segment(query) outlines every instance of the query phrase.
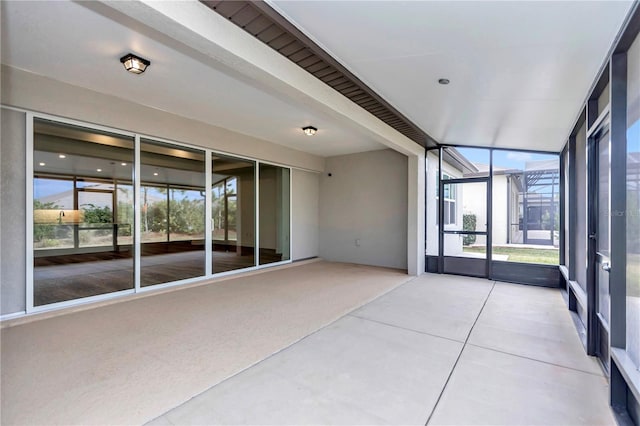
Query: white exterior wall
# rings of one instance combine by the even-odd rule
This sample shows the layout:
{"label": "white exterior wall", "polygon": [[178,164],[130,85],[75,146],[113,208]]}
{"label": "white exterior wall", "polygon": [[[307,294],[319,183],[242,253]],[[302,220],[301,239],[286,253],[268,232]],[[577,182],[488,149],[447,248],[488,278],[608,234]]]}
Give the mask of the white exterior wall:
{"label": "white exterior wall", "polygon": [[[426,254],[432,256],[438,256],[438,236],[439,228],[437,224],[438,201],[436,196],[437,192],[438,158],[437,153],[429,152],[426,158],[427,178],[427,193],[426,208],[427,212],[426,221],[427,236],[426,247]],[[444,244],[447,255],[456,255],[462,253],[462,237],[452,234],[445,234]],[[449,225],[444,229],[462,229],[463,210],[462,205],[465,196],[458,190],[456,202],[460,207],[456,209],[456,225]],[[443,163],[443,169],[444,173],[456,178],[462,177],[462,172],[447,163]]]}
{"label": "white exterior wall", "polygon": [[319,173],[308,172],[294,169],[292,175],[292,243],[292,260],[298,260],[319,256],[319,211],[320,177]]}
{"label": "white exterior wall", "polygon": [[404,269],[408,268],[407,248],[408,244],[408,179],[408,157],[391,150],[375,151],[327,158],[327,169],[320,181],[320,256],[326,260],[347,262]]}

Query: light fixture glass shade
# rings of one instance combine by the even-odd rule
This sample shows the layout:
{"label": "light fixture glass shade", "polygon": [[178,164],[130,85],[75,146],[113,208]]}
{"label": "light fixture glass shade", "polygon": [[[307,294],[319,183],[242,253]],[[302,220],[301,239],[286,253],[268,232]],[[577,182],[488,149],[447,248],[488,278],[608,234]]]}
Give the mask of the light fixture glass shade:
{"label": "light fixture glass shade", "polygon": [[130,72],[135,74],[139,74],[143,73],[150,64],[150,61],[139,57],[129,53],[121,58],[120,60],[126,70]]}
{"label": "light fixture glass shade", "polygon": [[316,128],[312,126],[308,126],[301,129],[303,130],[303,131],[306,135],[311,136],[315,135],[316,131],[317,133],[317,128]]}

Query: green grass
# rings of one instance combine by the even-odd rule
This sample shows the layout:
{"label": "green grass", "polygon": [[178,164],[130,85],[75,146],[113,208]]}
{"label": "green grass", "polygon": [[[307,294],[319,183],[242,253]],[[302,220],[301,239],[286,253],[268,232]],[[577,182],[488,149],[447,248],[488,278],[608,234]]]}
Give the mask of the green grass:
{"label": "green grass", "polygon": [[[508,255],[508,261],[515,262],[545,264],[558,265],[559,261],[559,249],[545,249],[523,248],[501,247],[494,247],[492,251],[495,254]],[[471,253],[485,253],[486,249],[483,247],[464,247],[463,251]]]}

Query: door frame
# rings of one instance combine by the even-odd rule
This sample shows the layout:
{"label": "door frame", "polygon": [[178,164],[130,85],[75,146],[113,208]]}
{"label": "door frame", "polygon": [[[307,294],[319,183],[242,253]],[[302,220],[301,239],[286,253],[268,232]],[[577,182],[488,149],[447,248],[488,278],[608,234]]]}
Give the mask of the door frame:
{"label": "door frame", "polygon": [[[444,255],[445,234],[471,235],[481,235],[485,236],[486,256],[484,260],[484,274],[463,274],[471,276],[490,279],[492,275],[492,265],[491,261],[492,257],[492,185],[493,163],[493,150],[485,148],[489,153],[489,168],[487,177],[478,177],[460,178],[443,180],[444,169],[443,166],[443,155],[445,146],[440,146],[438,150],[438,158],[439,162],[438,171],[438,231],[438,273],[453,273],[446,271],[446,260],[458,262],[456,274],[462,275],[460,267],[465,265],[469,266],[481,263],[482,259],[478,259]],[[486,228],[484,232],[477,232],[445,231],[444,226],[444,184],[463,184],[466,183],[486,183]]]}
{"label": "door frame", "polygon": [[[462,256],[448,256],[444,254],[445,235],[476,235],[485,236],[485,255],[483,273],[479,274],[469,273],[468,275],[477,277],[486,278],[490,277],[491,260],[490,219],[492,214],[490,200],[490,177],[459,178],[442,180],[442,172],[439,181],[439,199],[439,225],[438,229],[440,242],[439,247],[441,261],[440,265],[442,273],[451,273],[447,269],[447,262],[456,262],[458,266],[452,268],[458,271],[462,270],[466,267],[472,270],[474,264],[479,265],[483,259],[475,258],[469,258]],[[469,183],[484,183],[486,186],[486,227],[484,231],[446,230],[444,226],[444,189],[445,185],[463,185]],[[456,205],[456,209],[463,207]]]}
{"label": "door frame", "polygon": [[[599,359],[607,375],[609,374],[610,364],[609,358],[611,349],[610,338],[611,331],[610,326],[610,317],[606,328],[599,314],[599,293],[598,278],[600,263],[600,255],[598,251],[598,229],[600,220],[607,220],[609,229],[609,247],[611,247],[611,215],[604,218],[599,217],[599,180],[601,165],[599,161],[599,149],[600,137],[605,133],[609,134],[607,140],[602,142],[609,144],[608,151],[609,161],[607,166],[609,175],[607,192],[608,192],[608,207],[610,211],[612,186],[611,177],[611,159],[612,153],[609,114],[608,108],[598,118],[587,134],[587,200],[588,206],[587,229],[588,233],[587,270],[588,319],[587,332],[587,344],[588,354],[595,356]],[[606,333],[606,342],[601,341],[605,336],[603,329]],[[611,261],[611,252],[608,257],[609,265]]]}

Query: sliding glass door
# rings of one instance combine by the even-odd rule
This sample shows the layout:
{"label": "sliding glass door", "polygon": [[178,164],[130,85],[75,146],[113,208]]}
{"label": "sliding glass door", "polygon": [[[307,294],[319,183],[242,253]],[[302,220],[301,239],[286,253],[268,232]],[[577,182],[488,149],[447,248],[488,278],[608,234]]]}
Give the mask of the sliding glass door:
{"label": "sliding glass door", "polygon": [[78,299],[99,300],[115,293],[132,293],[153,287],[188,283],[207,276],[291,261],[291,173],[289,168],[224,154],[183,144],[68,122],[62,123],[45,118],[33,118],[33,132],[31,205],[27,210],[30,221],[28,280],[28,311],[71,304]]}

